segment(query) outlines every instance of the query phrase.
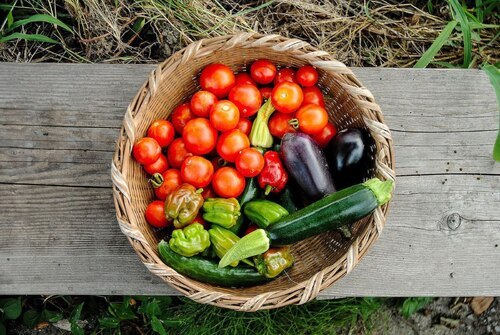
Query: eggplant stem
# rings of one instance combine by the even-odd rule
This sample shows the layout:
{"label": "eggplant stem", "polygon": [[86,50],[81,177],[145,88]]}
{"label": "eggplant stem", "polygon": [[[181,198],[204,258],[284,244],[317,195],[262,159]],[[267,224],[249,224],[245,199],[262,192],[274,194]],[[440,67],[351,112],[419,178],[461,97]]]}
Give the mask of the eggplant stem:
{"label": "eggplant stem", "polygon": [[154,173],[150,179],[148,180],[155,189],[161,187],[164,181],[162,174],[158,173]]}

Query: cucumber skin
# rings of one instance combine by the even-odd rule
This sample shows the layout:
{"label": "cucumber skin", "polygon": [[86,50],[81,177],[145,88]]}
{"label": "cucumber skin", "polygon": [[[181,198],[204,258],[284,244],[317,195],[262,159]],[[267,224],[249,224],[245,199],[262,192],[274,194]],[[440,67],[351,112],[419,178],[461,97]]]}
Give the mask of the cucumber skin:
{"label": "cucumber skin", "polygon": [[367,187],[361,184],[358,184],[334,193],[316,202],[281,219],[268,227],[267,229],[272,246],[281,246],[288,245],[339,227],[348,224],[353,223],[374,211],[379,205],[373,192]]}
{"label": "cucumber skin", "polygon": [[264,283],[271,280],[260,274],[254,269],[249,267],[239,266],[234,268],[232,267],[218,268],[218,262],[203,258],[199,256],[187,257],[178,254],[171,250],[167,241],[161,241],[158,245],[158,249],[161,257],[164,262],[178,272],[191,278],[206,283],[229,287],[239,287],[252,286]]}

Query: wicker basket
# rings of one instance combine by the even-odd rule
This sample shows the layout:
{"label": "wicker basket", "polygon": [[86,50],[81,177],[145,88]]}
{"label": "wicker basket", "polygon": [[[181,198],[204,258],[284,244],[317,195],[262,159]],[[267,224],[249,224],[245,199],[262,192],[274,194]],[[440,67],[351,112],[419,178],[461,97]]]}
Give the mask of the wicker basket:
{"label": "wicker basket", "polygon": [[364,127],[369,129],[376,142],[376,175],[382,179],[395,179],[394,154],[390,130],[383,122],[382,113],[369,90],[364,87],[348,68],[325,52],[316,49],[305,42],[276,35],[261,35],[253,33],[242,33],[234,35],[196,41],[173,55],[154,70],[128,107],[112,163],[111,171],[117,219],[120,227],[147,268],[189,298],[198,302],[241,311],[251,311],[276,308],[292,304],[302,304],[315,298],[318,293],[349,273],[378,237],[383,229],[388,208],[387,204],[376,209],[373,215],[355,223],[351,240],[341,239],[337,233],[323,234],[294,245],[291,249],[296,261],[291,270],[270,283],[247,288],[224,288],[200,282],[179,274],[161,261],[157,251],[158,236],[145,221],[144,212],[147,205],[153,198],[154,193],[141,166],[130,156],[133,143],[144,136],[150,123],[156,119],[166,119],[174,108],[198,89],[196,77],[204,66],[216,62],[222,62],[237,72],[256,59],[262,58],[271,59],[276,65],[297,67],[309,63],[316,67],[320,75],[319,83],[325,94],[325,102],[332,122],[340,129],[348,127]]}

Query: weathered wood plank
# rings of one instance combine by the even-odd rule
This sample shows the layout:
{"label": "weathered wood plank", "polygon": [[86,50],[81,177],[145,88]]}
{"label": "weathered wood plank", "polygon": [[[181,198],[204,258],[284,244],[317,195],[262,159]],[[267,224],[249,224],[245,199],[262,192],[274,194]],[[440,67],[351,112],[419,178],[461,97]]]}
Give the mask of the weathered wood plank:
{"label": "weathered wood plank", "polygon": [[[145,65],[75,65],[53,64],[34,65],[0,64],[0,213],[0,294],[171,294],[176,293],[149,273],[139,261],[116,225],[109,180],[109,163],[126,106],[153,66]],[[377,98],[392,130],[396,149],[398,184],[388,223],[380,239],[353,273],[325,292],[321,297],[374,295],[389,296],[428,295],[500,295],[500,230],[500,166],[491,160],[491,148],[499,125],[495,96],[486,76],[480,71],[370,69],[354,69],[358,76]]]}

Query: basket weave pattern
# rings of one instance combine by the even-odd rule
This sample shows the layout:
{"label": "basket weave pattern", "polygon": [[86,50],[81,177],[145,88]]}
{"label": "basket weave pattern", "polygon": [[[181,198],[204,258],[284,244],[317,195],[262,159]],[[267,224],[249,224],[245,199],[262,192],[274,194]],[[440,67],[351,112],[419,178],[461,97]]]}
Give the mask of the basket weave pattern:
{"label": "basket weave pattern", "polygon": [[333,59],[328,53],[318,50],[301,40],[284,38],[278,35],[261,35],[253,33],[241,33],[234,35],[197,41],[173,55],[152,72],[127,109],[111,166],[114,200],[118,224],[145,266],[151,271],[189,298],[198,302],[236,310],[249,311],[275,308],[292,304],[303,304],[315,298],[320,292],[350,272],[378,237],[384,226],[389,204],[377,208],[373,214],[355,224],[352,239],[342,240],[337,233],[323,234],[294,245],[292,249],[296,262],[291,270],[270,283],[248,288],[223,288],[193,280],[178,273],[162,262],[157,251],[157,244],[160,238],[145,222],[144,211],[154,195],[143,169],[131,157],[132,147],[136,140],[144,136],[151,122],[159,118],[167,119],[173,108],[198,89],[196,78],[202,68],[210,63],[221,62],[239,71],[257,58],[266,58],[281,66],[300,66],[308,63],[316,67],[320,75],[319,85],[325,93],[325,102],[332,122],[340,129],[354,126],[368,128],[376,142],[376,168],[375,175],[382,179],[394,179],[394,153],[389,128],[384,124],[381,111],[370,91],[364,87],[344,64]]}

